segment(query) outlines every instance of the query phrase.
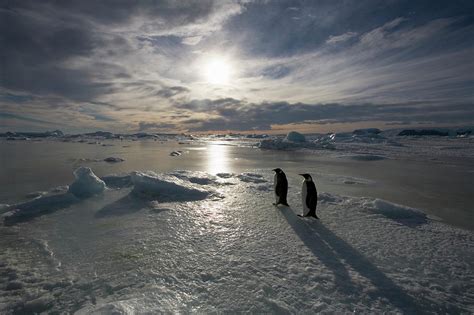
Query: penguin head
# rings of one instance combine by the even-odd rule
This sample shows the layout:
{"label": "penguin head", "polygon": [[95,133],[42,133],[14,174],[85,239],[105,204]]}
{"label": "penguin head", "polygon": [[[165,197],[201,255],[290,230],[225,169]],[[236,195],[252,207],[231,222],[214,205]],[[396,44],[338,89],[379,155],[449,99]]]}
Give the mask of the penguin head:
{"label": "penguin head", "polygon": [[299,175],[304,177],[305,181],[312,181],[312,178],[310,174],[305,173],[303,174],[299,174]]}
{"label": "penguin head", "polygon": [[282,173],[284,172],[279,168],[275,168],[275,169],[272,170],[277,173],[277,174]]}

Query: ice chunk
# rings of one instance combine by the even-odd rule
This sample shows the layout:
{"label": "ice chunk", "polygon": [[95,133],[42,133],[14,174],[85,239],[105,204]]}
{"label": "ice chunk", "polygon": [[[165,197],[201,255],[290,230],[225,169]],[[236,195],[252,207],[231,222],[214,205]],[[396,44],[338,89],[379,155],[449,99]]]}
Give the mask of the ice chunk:
{"label": "ice chunk", "polygon": [[68,191],[74,195],[79,198],[86,198],[103,192],[106,186],[105,182],[99,178],[94,174],[90,168],[86,167],[80,167],[74,171],[74,175],[76,179],[70,186]]}
{"label": "ice chunk", "polygon": [[108,157],[104,159],[105,162],[114,163],[122,162],[126,160],[123,159],[118,157]]}
{"label": "ice chunk", "polygon": [[209,197],[212,193],[209,191],[204,190],[197,187],[190,182],[181,179],[174,176],[159,174],[150,171],[148,172],[138,172],[136,171],[131,173],[131,179],[134,186],[133,193],[137,195],[144,195],[152,197],[158,197],[162,201],[186,201],[201,200]]}
{"label": "ice chunk", "polygon": [[305,136],[300,133],[299,133],[295,131],[290,131],[285,138],[285,141],[298,142],[304,142],[306,141]]}
{"label": "ice chunk", "polygon": [[178,156],[182,155],[182,151],[174,151],[169,154],[171,156]]}

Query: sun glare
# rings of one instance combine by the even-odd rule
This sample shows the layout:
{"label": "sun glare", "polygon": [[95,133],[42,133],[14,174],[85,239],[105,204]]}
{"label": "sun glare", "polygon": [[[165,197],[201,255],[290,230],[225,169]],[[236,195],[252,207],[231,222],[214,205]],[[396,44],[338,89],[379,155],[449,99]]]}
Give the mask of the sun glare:
{"label": "sun glare", "polygon": [[204,76],[207,82],[212,84],[221,85],[229,84],[233,70],[230,61],[224,58],[220,57],[214,57],[205,63],[204,68]]}

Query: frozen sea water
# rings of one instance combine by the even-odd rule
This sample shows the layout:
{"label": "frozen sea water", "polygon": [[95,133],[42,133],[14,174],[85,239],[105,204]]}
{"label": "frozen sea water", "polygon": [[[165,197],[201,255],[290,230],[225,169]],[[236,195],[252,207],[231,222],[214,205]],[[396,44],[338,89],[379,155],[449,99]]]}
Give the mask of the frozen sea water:
{"label": "frozen sea water", "polygon": [[[444,198],[436,193],[453,180],[456,187],[445,187],[447,205],[456,195],[459,199],[451,213],[472,206],[467,200],[469,179],[458,179],[470,164],[434,164],[392,159],[370,161],[311,154],[307,152],[278,152],[211,144],[181,145],[176,143],[134,142],[124,149],[120,144],[92,149],[90,144],[39,143],[50,148],[1,162],[9,167],[24,170],[16,178],[11,170],[1,170],[19,182],[7,192],[2,191],[2,204],[12,204],[34,196],[34,203],[51,205],[53,209],[9,226],[0,226],[0,313],[66,312],[82,314],[136,314],[161,312],[346,313],[474,313],[474,235],[472,231],[455,227],[433,217],[442,213]],[[47,190],[74,182],[72,171],[80,166],[89,166],[109,186],[104,192],[86,199],[61,200],[50,197],[68,193],[64,188],[26,196],[30,192]],[[322,222],[298,218],[295,214],[301,212],[298,171],[307,170],[315,175],[320,195],[319,215]],[[277,165],[285,170],[289,180],[289,207],[272,207],[272,169]],[[121,163],[113,164],[93,162],[106,156],[116,156],[126,159]],[[168,153],[178,149],[184,151],[180,157],[170,157]],[[31,151],[31,142],[17,150]],[[448,175],[454,178],[442,183]]]}

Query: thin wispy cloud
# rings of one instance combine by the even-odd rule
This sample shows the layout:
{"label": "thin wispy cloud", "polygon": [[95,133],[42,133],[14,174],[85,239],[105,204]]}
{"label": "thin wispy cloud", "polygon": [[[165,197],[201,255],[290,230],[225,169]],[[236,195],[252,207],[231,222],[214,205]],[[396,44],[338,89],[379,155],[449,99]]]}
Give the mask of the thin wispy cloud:
{"label": "thin wispy cloud", "polygon": [[[381,4],[374,1],[361,1],[350,5],[343,1],[330,2],[168,1],[121,3],[105,1],[58,2],[52,1],[26,1],[5,2],[0,8],[0,51],[3,62],[0,84],[0,111],[17,116],[2,116],[3,128],[12,129],[21,120],[14,117],[29,117],[45,123],[31,121],[31,128],[55,128],[56,117],[68,117],[62,129],[75,131],[101,129],[121,131],[155,130],[172,132],[245,129],[254,130],[277,129],[289,123],[295,125],[308,123],[329,125],[333,122],[350,124],[360,122],[422,122],[436,124],[474,124],[474,116],[468,105],[458,109],[459,104],[472,104],[474,86],[472,74],[474,70],[472,54],[474,42],[473,4],[460,1],[453,3],[440,2],[431,7],[422,1],[400,1]],[[337,109],[353,118],[345,120],[338,116],[320,119],[322,104],[338,104]],[[297,110],[296,104],[304,104],[304,115],[300,117],[293,111],[287,112],[290,121],[280,119],[278,108],[267,104],[289,104],[289,109]],[[214,101],[222,108],[205,111],[189,105]],[[376,115],[355,115],[368,104],[378,110]],[[421,108],[433,119],[420,119]],[[22,120],[21,128],[27,127],[27,120]],[[266,115],[250,115],[260,110]],[[232,106],[221,100],[231,100]],[[441,119],[440,107],[446,119]],[[251,124],[245,121],[252,116]],[[394,109],[395,114],[384,109]]]}

